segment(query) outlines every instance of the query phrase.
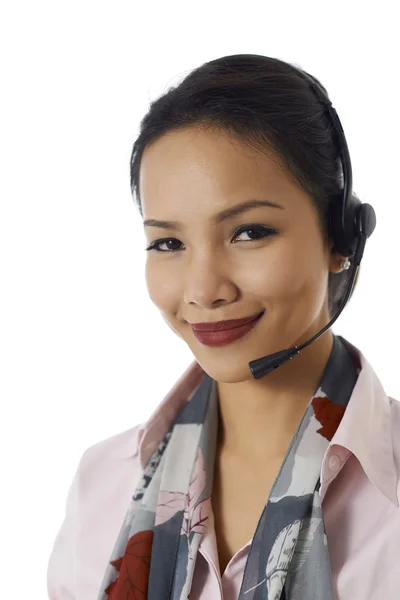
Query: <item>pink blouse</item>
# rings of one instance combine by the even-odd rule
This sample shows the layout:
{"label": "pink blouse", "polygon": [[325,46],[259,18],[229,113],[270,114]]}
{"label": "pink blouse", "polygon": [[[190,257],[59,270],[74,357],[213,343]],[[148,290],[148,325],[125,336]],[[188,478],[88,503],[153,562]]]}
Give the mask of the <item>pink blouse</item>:
{"label": "pink blouse", "polygon": [[[376,374],[361,352],[353,346],[360,357],[362,369],[343,418],[325,454],[321,467],[321,498],[332,570],[335,600],[400,600],[400,403],[387,396]],[[48,592],[50,600],[97,600],[100,585],[133,492],[139,481],[143,467],[154,451],[158,440],[182,407],[182,402],[201,372],[201,367],[194,360],[147,422],[96,444],[84,452],[68,494],[65,517],[54,543],[48,566]],[[209,529],[200,544],[190,596],[191,600],[237,600],[251,540],[234,555],[221,576],[212,514]]]}

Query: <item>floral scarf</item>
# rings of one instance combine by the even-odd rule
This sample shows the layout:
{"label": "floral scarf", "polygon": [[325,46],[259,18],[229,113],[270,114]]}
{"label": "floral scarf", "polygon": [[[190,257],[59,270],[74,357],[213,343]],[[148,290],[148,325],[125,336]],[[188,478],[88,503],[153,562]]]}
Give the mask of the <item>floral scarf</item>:
{"label": "floral scarf", "polygon": [[[192,393],[144,469],[141,480],[133,496],[102,582],[98,600],[187,600],[190,593],[199,545],[208,525],[211,508],[212,483],[217,443],[218,421],[218,395],[215,380],[206,374]],[[293,438],[259,520],[248,555],[238,600],[330,600],[334,598],[327,542],[319,493],[322,459],[346,409],[361,368],[358,357],[353,355],[342,337],[334,335],[333,347],[322,377]]]}

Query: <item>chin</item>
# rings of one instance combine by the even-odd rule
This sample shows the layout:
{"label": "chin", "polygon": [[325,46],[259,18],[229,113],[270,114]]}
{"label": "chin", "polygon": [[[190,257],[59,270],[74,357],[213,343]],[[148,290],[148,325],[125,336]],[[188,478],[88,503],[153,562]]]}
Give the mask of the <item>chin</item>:
{"label": "chin", "polygon": [[254,378],[251,372],[248,364],[252,359],[248,360],[245,358],[240,359],[236,358],[233,360],[227,360],[226,357],[215,358],[203,356],[194,355],[196,360],[203,370],[212,378],[222,383],[239,383],[250,379],[253,380]]}

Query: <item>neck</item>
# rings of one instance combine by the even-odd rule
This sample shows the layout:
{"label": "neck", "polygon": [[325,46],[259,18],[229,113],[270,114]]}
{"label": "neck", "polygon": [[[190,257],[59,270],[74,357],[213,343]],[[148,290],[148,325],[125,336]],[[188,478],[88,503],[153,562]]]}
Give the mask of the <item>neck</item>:
{"label": "neck", "polygon": [[252,461],[279,458],[285,455],[306,409],[316,390],[324,371],[332,349],[333,335],[329,329],[325,334],[299,353],[294,358],[259,380],[250,379],[236,383],[217,382],[220,423],[218,441],[219,451],[226,453],[233,457]]}

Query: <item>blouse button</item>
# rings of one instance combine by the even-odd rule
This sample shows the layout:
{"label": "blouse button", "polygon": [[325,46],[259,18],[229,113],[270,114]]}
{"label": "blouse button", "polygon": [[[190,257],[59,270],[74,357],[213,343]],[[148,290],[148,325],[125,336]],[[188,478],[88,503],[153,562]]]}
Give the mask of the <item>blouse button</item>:
{"label": "blouse button", "polygon": [[331,471],[336,471],[339,469],[340,465],[340,461],[338,456],[336,455],[332,455],[329,459],[328,463],[329,469],[333,470]]}

